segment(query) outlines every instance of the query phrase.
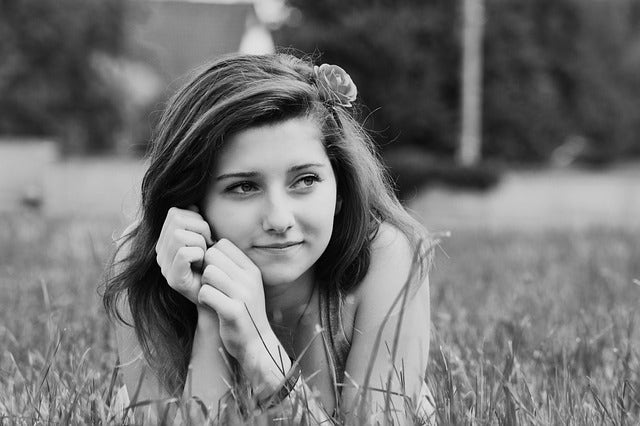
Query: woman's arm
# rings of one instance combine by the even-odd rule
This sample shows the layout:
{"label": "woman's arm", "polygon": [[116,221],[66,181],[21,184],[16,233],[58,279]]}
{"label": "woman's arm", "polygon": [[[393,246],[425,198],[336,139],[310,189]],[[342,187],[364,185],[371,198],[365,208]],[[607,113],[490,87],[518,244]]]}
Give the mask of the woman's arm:
{"label": "woman's arm", "polygon": [[[192,397],[197,397],[208,407],[210,419],[224,415],[225,408],[231,400],[229,398],[229,391],[233,385],[232,374],[219,332],[219,321],[216,313],[206,307],[198,306],[198,320],[191,355],[189,372],[183,392],[183,396],[186,400]],[[191,418],[195,420],[199,414],[197,405],[192,404]]]}
{"label": "woman's arm", "polygon": [[168,213],[156,247],[157,259],[163,275],[170,286],[196,304],[198,308],[198,321],[191,355],[190,372],[184,391],[184,397],[197,397],[210,407],[212,417],[217,413],[220,400],[231,386],[231,375],[225,354],[236,360],[257,401],[266,401],[279,392],[284,379],[291,367],[291,361],[272,329],[266,316],[263,285],[260,270],[241,250],[228,240],[212,241],[206,223],[197,211],[172,208]]}
{"label": "woman's arm", "polygon": [[[198,325],[195,334],[191,357],[189,377],[183,391],[184,401],[195,395],[209,408],[209,416],[213,418],[224,413],[219,412],[226,402],[224,397],[232,382],[219,335],[218,321],[215,313],[206,308],[199,308]],[[177,405],[169,402],[173,398],[165,389],[145,359],[133,328],[118,322],[115,327],[118,351],[120,361],[119,365],[131,404],[145,403],[132,410],[138,421],[153,423],[163,423],[163,419],[170,423],[176,414]],[[191,409],[189,414],[192,419],[197,419],[201,414],[196,404],[188,404]],[[131,320],[130,310],[123,307],[120,312],[125,314],[127,321]],[[147,400],[155,403],[146,404]]]}
{"label": "woman's arm", "polygon": [[[128,400],[125,407],[144,401],[160,401],[169,399],[170,397],[146,361],[136,335],[134,328],[127,324],[133,324],[134,320],[129,305],[128,299],[125,293],[117,301],[117,310],[126,324],[115,320],[114,327],[119,363],[117,367],[121,372],[127,393]],[[144,421],[157,422],[161,420],[168,405],[160,403],[143,405],[130,411],[135,414],[137,421]],[[114,273],[118,274],[122,268],[121,262],[128,257],[131,249],[131,241],[125,239],[138,224],[134,223],[128,226],[118,241],[126,241],[118,246],[114,263]],[[167,419],[172,419],[175,414],[175,409],[166,413]]]}
{"label": "woman's arm", "polygon": [[228,353],[236,360],[258,399],[265,397],[278,390],[281,382],[291,367],[291,363],[286,352],[275,335],[267,319],[261,273],[255,264],[238,248],[228,240],[222,239],[207,250],[204,259],[205,268],[202,275],[202,286],[198,294],[198,302],[204,309],[208,308],[217,314],[220,341]]}
{"label": "woman's arm", "polygon": [[[241,250],[228,240],[222,239],[208,249],[204,259],[205,269],[202,276],[202,287],[198,295],[199,302],[209,307],[217,313],[219,321],[220,337],[227,351],[237,361],[246,380],[253,390],[256,401],[261,408],[275,404],[279,405],[285,416],[289,408],[296,407],[290,414],[296,413],[306,417],[307,424],[319,424],[329,419],[324,410],[311,396],[311,392],[301,378],[292,390],[291,375],[298,369],[294,366],[293,372],[290,359],[271,327],[266,317],[263,285],[260,270]],[[298,418],[291,420],[297,423],[302,420]]]}
{"label": "woman's arm", "polygon": [[[233,384],[230,366],[220,333],[220,323],[218,314],[200,303],[198,296],[203,286],[203,272],[207,248],[214,245],[209,225],[199,213],[197,208],[181,209],[173,207],[167,213],[156,247],[157,261],[168,285],[195,304],[197,308],[198,318],[191,350],[189,369],[183,391],[184,402],[193,397],[199,399],[208,409],[210,417],[214,418],[220,415],[224,415],[223,410],[228,401],[223,400]],[[191,409],[189,415],[192,420],[197,420],[202,413],[197,404],[190,404]]]}
{"label": "woman's arm", "polygon": [[197,397],[217,412],[219,402],[231,385],[231,376],[227,354],[235,358],[259,399],[268,396],[276,391],[290,367],[289,358],[270,327],[266,316],[261,272],[244,253],[228,240],[213,241],[208,224],[195,208],[188,210],[175,208],[169,209],[156,246],[157,261],[169,286],[196,304],[198,311],[198,321],[195,333],[190,365],[191,369],[184,391],[184,395]]}
{"label": "woman's arm", "polygon": [[[116,415],[124,415],[127,411],[135,415],[136,421],[143,422],[160,422],[167,408],[166,416],[167,420],[172,419],[176,412],[163,402],[171,397],[163,388],[160,382],[146,362],[132,327],[116,323],[115,328],[119,362],[118,366],[126,389],[127,401],[122,401],[125,412]],[[144,401],[158,401],[153,403],[141,405],[134,408],[128,408]]]}
{"label": "woman's arm", "polygon": [[[414,251],[404,234],[390,224],[383,224],[373,244],[369,271],[355,293],[358,305],[351,348],[346,364],[345,387],[342,392],[341,410],[349,418],[363,414],[378,413],[379,420],[385,415],[391,415],[396,424],[413,424],[410,417],[404,417],[412,409],[403,396],[418,397],[423,381],[429,353],[430,320],[428,279],[423,277],[423,282],[417,281],[417,275],[409,287],[404,287],[411,270]],[[365,385],[369,389],[364,400],[362,390]],[[389,311],[391,316],[385,318]]]}
{"label": "woman's arm", "polygon": [[[147,401],[157,401],[157,403],[141,405],[131,410],[135,413],[137,421],[154,423],[172,420],[176,414],[176,404],[167,403],[172,398],[145,359],[134,328],[130,326],[134,321],[126,295],[118,300],[118,310],[126,324],[117,321],[114,325],[119,359],[119,365],[131,405]],[[216,314],[208,308],[198,306],[198,321],[191,354],[190,371],[183,393],[185,400],[193,396],[200,398],[207,406],[211,407],[210,416],[215,417],[218,413],[218,402],[225,394],[231,381],[231,375],[228,369],[219,332],[218,320]],[[119,247],[115,261],[115,274],[121,269],[121,262],[128,257],[131,247],[130,239]],[[135,222],[127,228],[120,239],[122,241],[136,226]],[[181,267],[172,261],[175,270]],[[185,259],[186,266],[181,269],[188,268],[189,264]],[[190,405],[195,408],[195,404]]]}

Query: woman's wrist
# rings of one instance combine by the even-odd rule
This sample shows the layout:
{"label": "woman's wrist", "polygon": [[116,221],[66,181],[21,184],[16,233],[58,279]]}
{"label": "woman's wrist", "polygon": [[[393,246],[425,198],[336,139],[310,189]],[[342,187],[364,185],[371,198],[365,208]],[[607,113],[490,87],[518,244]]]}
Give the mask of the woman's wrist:
{"label": "woman's wrist", "polygon": [[212,310],[198,306],[198,318],[191,352],[190,369],[183,392],[183,398],[198,397],[208,407],[213,409],[212,413],[216,413],[221,399],[227,395],[228,384],[232,382],[232,376],[226,360],[226,354],[222,351],[223,345],[220,336],[217,314]]}
{"label": "woman's wrist", "polygon": [[295,395],[295,392],[300,391],[302,385],[301,376],[301,369],[299,365],[292,360],[291,361],[291,366],[288,372],[286,373],[276,389],[269,394],[265,395],[258,395],[257,400],[257,404],[262,410],[271,408],[280,404],[288,398]]}
{"label": "woman's wrist", "polygon": [[[245,377],[251,385],[257,400],[261,403],[266,403],[277,399],[282,400],[286,389],[288,393],[297,380],[296,370],[292,368],[292,361],[273,332],[269,330],[260,334],[259,338],[246,347],[241,358],[236,359]],[[217,313],[206,306],[198,305],[197,333],[200,339],[209,340],[215,336],[219,339],[219,321]]]}
{"label": "woman's wrist", "polygon": [[198,318],[197,323],[197,330],[204,333],[209,334],[215,332],[215,334],[219,335],[219,319],[217,313],[213,310],[205,306],[198,304],[197,307]]}
{"label": "woman's wrist", "polygon": [[251,384],[254,390],[254,395],[260,400],[268,397],[279,391],[282,385],[284,379],[291,369],[292,365],[291,360],[275,335],[271,333],[263,335],[246,350],[242,360],[238,360],[244,374]]}

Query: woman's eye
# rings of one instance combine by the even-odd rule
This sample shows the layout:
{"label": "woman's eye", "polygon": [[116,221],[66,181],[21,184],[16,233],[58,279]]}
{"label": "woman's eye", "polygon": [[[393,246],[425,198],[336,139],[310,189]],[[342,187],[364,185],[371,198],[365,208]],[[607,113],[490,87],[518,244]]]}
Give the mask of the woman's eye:
{"label": "woman's eye", "polygon": [[299,188],[308,188],[312,186],[317,182],[320,181],[319,177],[314,175],[306,175],[308,176],[304,176],[297,181],[295,182],[294,187]]}
{"label": "woman's eye", "polygon": [[228,188],[228,191],[234,193],[240,194],[244,194],[249,193],[256,189],[255,185],[249,182],[241,182]]}

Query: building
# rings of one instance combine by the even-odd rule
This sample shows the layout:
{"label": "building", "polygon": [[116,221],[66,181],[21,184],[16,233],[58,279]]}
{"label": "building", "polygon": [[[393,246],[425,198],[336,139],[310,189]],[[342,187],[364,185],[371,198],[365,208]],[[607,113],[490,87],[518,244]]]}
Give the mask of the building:
{"label": "building", "polygon": [[168,0],[139,0],[135,2],[139,10],[140,20],[134,32],[136,42],[145,59],[165,80],[170,82],[205,62],[226,53],[241,51],[247,53],[267,53],[275,51],[273,41],[266,27],[257,16],[253,1],[248,0],[234,1],[219,1],[202,0],[198,1]]}
{"label": "building", "polygon": [[95,58],[97,67],[121,94],[124,115],[126,123],[116,142],[116,152],[127,155],[144,152],[157,116],[167,98],[181,85],[192,70],[221,55],[234,52],[255,53],[270,53],[275,51],[274,43],[266,24],[261,21],[252,0],[131,0],[132,14],[131,52],[126,60],[103,57]]}

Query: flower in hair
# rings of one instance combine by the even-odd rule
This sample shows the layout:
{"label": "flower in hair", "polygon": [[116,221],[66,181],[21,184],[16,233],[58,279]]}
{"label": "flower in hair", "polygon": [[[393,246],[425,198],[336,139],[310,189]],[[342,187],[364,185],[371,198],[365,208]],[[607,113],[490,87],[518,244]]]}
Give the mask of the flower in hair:
{"label": "flower in hair", "polygon": [[342,68],[336,65],[325,64],[318,66],[314,66],[314,73],[317,81],[317,85],[322,98],[331,104],[338,105],[345,107],[351,107],[357,96],[357,89],[350,77]]}

